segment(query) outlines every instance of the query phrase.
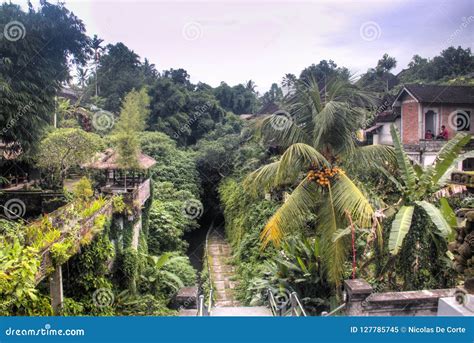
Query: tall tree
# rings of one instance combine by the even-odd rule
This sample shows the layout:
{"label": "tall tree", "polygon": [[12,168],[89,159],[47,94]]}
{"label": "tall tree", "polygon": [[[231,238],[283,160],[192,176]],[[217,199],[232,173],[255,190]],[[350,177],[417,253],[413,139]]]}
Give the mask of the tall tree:
{"label": "tall tree", "polygon": [[0,140],[9,143],[14,143],[22,147],[24,151],[34,147],[41,137],[45,126],[52,121],[52,114],[54,110],[54,98],[61,87],[61,83],[69,79],[68,61],[80,65],[85,65],[89,51],[89,40],[85,34],[84,24],[75,16],[65,8],[63,4],[54,5],[42,0],[37,11],[31,7],[27,13],[23,12],[18,5],[3,3],[0,7],[0,23],[8,23],[14,21],[22,23],[16,32],[19,36],[14,36],[15,31],[10,32],[12,36],[0,38],[0,128]]}
{"label": "tall tree", "polygon": [[95,96],[98,97],[99,95],[98,75],[97,72],[101,55],[101,54],[104,50],[104,47],[102,47],[103,39],[98,38],[98,36],[94,35],[91,42],[91,47],[93,51],[93,61],[95,72],[94,78],[95,84]]}
{"label": "tall tree", "polygon": [[395,58],[390,56],[389,56],[386,52],[378,62],[376,68],[375,68],[378,73],[383,74],[388,72],[397,66],[397,62]]}
{"label": "tall tree", "polygon": [[317,65],[313,64],[302,71],[299,78],[303,81],[308,82],[315,79],[318,83],[320,89],[324,88],[326,83],[336,77],[348,80],[350,76],[350,73],[348,69],[344,67],[338,67],[334,61],[330,60],[321,60]]}
{"label": "tall tree", "polygon": [[45,173],[48,188],[49,187],[62,189],[63,182],[67,175],[69,170],[74,167],[78,167],[82,164],[90,160],[91,156],[100,149],[101,145],[100,137],[94,134],[86,132],[80,129],[68,128],[57,129],[49,133],[41,142],[39,152],[36,158],[38,167]]}
{"label": "tall tree", "polygon": [[398,78],[389,71],[396,67],[397,62],[395,58],[391,57],[386,53],[379,59],[375,68],[371,68],[364,74],[361,77],[357,82],[358,85],[363,88],[374,92],[381,93],[387,93],[395,86],[399,83]]}
{"label": "tall tree", "polygon": [[412,82],[441,82],[450,80],[458,77],[469,76],[474,69],[474,56],[470,48],[465,49],[460,46],[456,47],[450,47],[440,52],[440,55],[436,56],[432,59],[423,58],[418,55],[414,55],[408,66],[409,68],[402,71],[399,75],[401,81],[405,83]]}
{"label": "tall tree", "polygon": [[190,80],[190,76],[187,72],[187,71],[181,68],[177,69],[173,69],[167,70],[163,72],[163,76],[169,78],[176,84],[184,86],[189,89],[191,86]]}
{"label": "tall tree", "polygon": [[250,91],[253,92],[255,92],[256,85],[254,81],[252,80],[248,80],[245,85],[245,88]]}
{"label": "tall tree", "polygon": [[115,112],[119,112],[120,106],[125,95],[134,89],[140,89],[143,85],[143,79],[141,71],[141,64],[138,55],[127,47],[122,43],[118,43],[114,45],[108,45],[106,54],[101,57],[97,72],[100,83],[100,96],[105,98],[105,109]]}
{"label": "tall tree", "polygon": [[253,113],[256,107],[257,99],[255,89],[255,83],[250,79],[245,85],[241,84],[232,87],[224,82],[214,89],[214,94],[218,101],[219,100],[221,106],[226,110],[231,111],[235,114],[240,114]]}
{"label": "tall tree", "polygon": [[271,86],[270,90],[265,93],[264,94],[261,99],[261,101],[263,105],[271,103],[279,103],[283,98],[283,93],[281,89],[278,85],[277,83],[273,83]]}
{"label": "tall tree", "polygon": [[114,142],[119,159],[119,164],[125,169],[137,169],[139,165],[138,157],[140,152],[139,133],[145,129],[145,124],[150,111],[149,109],[150,99],[145,88],[143,88],[139,91],[133,90],[126,95],[121,109],[120,116],[115,128]]}
{"label": "tall tree", "polygon": [[296,83],[297,79],[297,78],[294,74],[288,73],[283,77],[282,82],[282,87],[284,87],[287,89],[287,93],[290,93]]}
{"label": "tall tree", "polygon": [[264,245],[272,242],[278,245],[284,236],[295,230],[303,230],[311,213],[317,214],[316,234],[321,236],[321,250],[330,280],[337,285],[341,283],[346,250],[343,239],[334,239],[338,230],[348,226],[347,213],[351,215],[353,220],[361,227],[371,227],[374,214],[374,208],[362,189],[344,171],[356,161],[365,168],[391,157],[391,150],[383,146],[356,147],[354,134],[362,125],[367,115],[366,108],[372,106],[373,98],[346,80],[336,77],[328,82],[325,90],[320,89],[316,80],[298,82],[296,92],[288,101],[285,107],[290,116],[281,117],[276,115],[263,119],[260,125],[260,131],[264,138],[287,149],[278,161],[264,166],[247,176],[246,185],[250,190],[257,191],[276,189],[290,185],[293,190],[291,194],[268,222],[260,235]]}

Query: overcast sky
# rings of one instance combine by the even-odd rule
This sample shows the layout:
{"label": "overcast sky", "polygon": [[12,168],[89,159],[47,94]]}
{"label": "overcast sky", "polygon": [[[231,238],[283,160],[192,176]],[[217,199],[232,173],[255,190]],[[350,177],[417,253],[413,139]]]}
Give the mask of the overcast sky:
{"label": "overcast sky", "polygon": [[[89,35],[96,34],[108,43],[122,42],[143,58],[147,57],[160,70],[172,68],[185,68],[191,76],[191,82],[201,81],[216,87],[222,80],[232,85],[251,79],[255,81],[260,92],[266,91],[273,82],[280,82],[285,73],[298,74],[305,67],[324,59],[333,59],[338,65],[347,67],[354,73],[359,74],[374,66],[379,58],[386,52],[398,60],[396,71],[404,69],[415,53],[425,57],[433,57],[449,45],[472,47],[474,40],[474,0],[420,0],[308,1],[304,2],[286,1],[151,1],[68,0],[65,5],[84,21]],[[25,4],[26,0],[11,2]]]}

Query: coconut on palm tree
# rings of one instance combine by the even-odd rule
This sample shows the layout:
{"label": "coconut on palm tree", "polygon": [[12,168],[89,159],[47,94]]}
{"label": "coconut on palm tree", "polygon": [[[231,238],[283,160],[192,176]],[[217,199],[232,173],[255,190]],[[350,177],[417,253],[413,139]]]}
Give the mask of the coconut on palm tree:
{"label": "coconut on palm tree", "polygon": [[[373,227],[375,213],[373,205],[359,185],[345,172],[351,165],[366,169],[377,163],[383,163],[393,157],[392,149],[385,146],[358,146],[356,133],[366,122],[369,110],[374,106],[374,98],[369,94],[359,89],[349,81],[336,78],[329,81],[322,92],[315,79],[297,82],[294,93],[286,100],[286,111],[279,111],[261,121],[259,130],[266,141],[286,149],[279,160],[260,168],[249,175],[245,183],[248,189],[255,192],[266,191],[284,186],[295,188],[284,203],[270,219],[261,233],[261,239],[264,246],[271,242],[278,245],[285,236],[295,230],[300,230],[306,226],[310,214],[316,214],[316,234],[320,236],[322,257],[327,270],[330,281],[339,286],[343,275],[347,249],[344,235],[338,235],[338,231],[348,226],[348,216],[360,227],[371,227],[380,228],[377,224]],[[381,242],[381,234],[377,233],[377,239]]]}

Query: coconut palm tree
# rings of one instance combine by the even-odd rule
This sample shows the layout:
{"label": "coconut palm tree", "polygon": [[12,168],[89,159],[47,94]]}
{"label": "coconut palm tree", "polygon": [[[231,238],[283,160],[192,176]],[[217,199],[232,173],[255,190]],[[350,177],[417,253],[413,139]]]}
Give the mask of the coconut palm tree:
{"label": "coconut palm tree", "polygon": [[[261,233],[261,239],[264,246],[271,242],[278,246],[285,235],[295,230],[300,230],[306,225],[311,212],[317,216],[316,232],[321,238],[321,253],[329,278],[334,284],[339,285],[344,271],[343,267],[347,251],[343,234],[341,239],[334,239],[339,229],[347,226],[347,214],[361,227],[373,227],[375,212],[373,206],[359,185],[343,171],[351,164],[357,163],[360,168],[368,168],[377,163],[384,163],[393,157],[393,149],[383,146],[357,146],[355,132],[364,125],[369,109],[374,106],[374,98],[369,94],[359,89],[351,82],[336,78],[329,81],[323,94],[314,79],[297,82],[294,94],[290,96],[285,111],[279,111],[273,115],[262,120],[259,126],[259,131],[265,140],[286,149],[279,160],[260,168],[249,175],[244,183],[248,190],[255,192],[265,191],[284,186],[295,186],[291,194],[284,203],[270,219]],[[381,243],[380,232],[376,235]]]}
{"label": "coconut palm tree", "polygon": [[283,77],[282,82],[282,87],[286,87],[287,93],[290,93],[297,81],[297,77],[294,74],[288,73]]}
{"label": "coconut palm tree", "polygon": [[379,168],[394,184],[403,196],[400,200],[393,208],[396,212],[391,228],[389,240],[389,251],[396,256],[403,244],[405,237],[412,227],[412,219],[415,211],[424,211],[433,224],[437,231],[431,233],[434,241],[438,237],[447,238],[452,231],[451,225],[455,225],[455,217],[446,200],[441,198],[444,214],[448,213],[448,216],[444,215],[441,210],[434,206],[431,202],[435,200],[434,196],[441,187],[440,181],[456,159],[464,146],[471,140],[470,134],[460,133],[445,144],[438,154],[433,164],[424,169],[417,164],[413,165],[410,161],[402,146],[399,134],[396,128],[392,124],[391,131],[400,178],[399,181],[382,167]]}

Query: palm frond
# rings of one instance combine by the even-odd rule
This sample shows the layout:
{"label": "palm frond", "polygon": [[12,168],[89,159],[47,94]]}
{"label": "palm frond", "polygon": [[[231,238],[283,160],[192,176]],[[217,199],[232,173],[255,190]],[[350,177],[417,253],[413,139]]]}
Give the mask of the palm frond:
{"label": "palm frond", "polygon": [[[308,170],[311,166],[322,167],[329,167],[330,164],[323,155],[311,146],[303,143],[297,143],[290,146],[285,152],[282,156],[280,160],[280,164],[278,170],[278,178],[285,178],[289,175],[293,174],[295,170]],[[289,169],[290,173],[287,173]]]}
{"label": "palm frond", "polygon": [[389,249],[392,254],[397,254],[403,243],[403,241],[411,226],[414,210],[414,206],[402,206],[396,215],[391,228],[389,239]]}
{"label": "palm frond", "polygon": [[340,285],[344,271],[344,264],[348,251],[345,239],[339,239],[333,242],[333,237],[337,234],[339,226],[338,220],[340,217],[337,213],[334,203],[335,197],[329,184],[328,191],[329,199],[321,204],[319,221],[318,226],[318,230],[321,235],[321,256],[323,260],[323,264],[327,271],[329,280],[337,286]]}
{"label": "palm frond", "polygon": [[267,190],[285,184],[295,183],[300,176],[302,171],[307,171],[311,166],[326,167],[330,166],[329,162],[315,148],[303,143],[297,143],[290,146],[281,157],[280,161],[269,164],[258,169],[250,174],[246,179],[243,186],[255,193],[260,189]]}
{"label": "palm frond", "polygon": [[319,197],[319,193],[315,183],[311,181],[306,177],[300,183],[290,195],[282,206],[274,214],[267,223],[260,235],[261,240],[264,247],[271,243],[277,246],[279,246],[284,235],[291,230],[297,230],[303,227],[310,212],[316,208]]}
{"label": "palm frond", "polygon": [[[256,131],[256,136],[262,138],[269,143],[276,143],[280,146],[287,147],[294,143],[303,142],[309,143],[310,140],[306,133],[298,123],[294,116],[287,111],[282,110],[281,113],[272,114],[257,121],[255,125]],[[284,119],[284,123],[280,121]]]}
{"label": "palm frond", "polygon": [[267,191],[276,186],[277,174],[280,162],[278,161],[263,166],[254,171],[247,176],[244,181],[243,185],[245,189],[250,191],[254,194],[258,194],[262,191]]}
{"label": "palm frond", "polygon": [[370,167],[392,165],[396,163],[395,152],[393,147],[384,145],[369,145],[356,148],[351,155],[344,156],[348,161],[348,163],[353,164],[365,170]]}
{"label": "palm frond", "polygon": [[333,187],[334,207],[340,216],[344,216],[345,211],[348,211],[351,215],[354,221],[361,227],[370,227],[372,224],[372,220],[374,213],[373,208],[366,196],[364,194],[346,174],[339,174],[339,177]]}
{"label": "palm frond", "polygon": [[355,143],[353,137],[354,132],[361,118],[365,115],[357,109],[352,107],[347,102],[329,101],[314,119],[313,141],[312,145],[321,150],[330,147],[334,154],[338,155],[344,153],[351,153],[355,148]]}

